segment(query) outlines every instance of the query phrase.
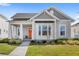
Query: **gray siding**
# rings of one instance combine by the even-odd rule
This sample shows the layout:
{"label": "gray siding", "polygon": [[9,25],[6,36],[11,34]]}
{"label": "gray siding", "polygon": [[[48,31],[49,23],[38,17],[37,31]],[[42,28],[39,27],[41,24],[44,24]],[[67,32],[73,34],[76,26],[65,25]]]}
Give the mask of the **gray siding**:
{"label": "gray siding", "polygon": [[36,19],[55,19],[50,16],[44,13],[35,18]]}
{"label": "gray siding", "polygon": [[65,20],[61,21],[62,20],[58,21],[57,20],[56,29],[57,27],[56,31],[56,35],[57,37],[55,38],[61,38],[60,33],[59,29],[60,31],[60,26],[59,28],[60,24],[65,24],[66,26],[66,36],[64,37],[69,38],[71,37],[71,27],[69,19],[67,22],[67,20],[63,21]]}
{"label": "gray siding", "polygon": [[73,38],[76,37],[74,38],[79,38],[79,24],[75,24],[77,25],[71,26],[71,37]]}

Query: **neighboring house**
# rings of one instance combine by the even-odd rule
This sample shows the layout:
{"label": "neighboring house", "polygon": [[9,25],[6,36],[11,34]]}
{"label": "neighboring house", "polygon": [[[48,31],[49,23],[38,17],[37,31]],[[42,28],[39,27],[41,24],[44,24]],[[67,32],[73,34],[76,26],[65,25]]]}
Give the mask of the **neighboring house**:
{"label": "neighboring house", "polygon": [[23,39],[27,39],[28,37],[28,39],[37,40],[50,40],[60,38],[70,38],[71,36],[71,21],[73,21],[73,19],[66,15],[61,11],[58,9],[54,7],[50,7],[52,8],[49,8],[38,13],[17,13],[13,16],[11,18],[12,20],[10,22],[10,26],[11,24],[10,29],[10,36],[9,34],[10,38],[19,38],[23,40]]}
{"label": "neighboring house", "polygon": [[9,36],[8,37],[9,28],[9,24],[8,19],[4,16],[0,14],[0,38],[8,38]]}
{"label": "neighboring house", "polygon": [[71,37],[74,38],[79,38],[79,20],[74,22],[71,24]]}

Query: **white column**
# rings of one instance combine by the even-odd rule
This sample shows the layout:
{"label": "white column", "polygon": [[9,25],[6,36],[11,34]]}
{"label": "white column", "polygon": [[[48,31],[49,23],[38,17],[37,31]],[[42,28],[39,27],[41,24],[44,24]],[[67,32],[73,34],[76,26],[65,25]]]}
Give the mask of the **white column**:
{"label": "white column", "polygon": [[8,35],[9,39],[12,39],[12,26],[9,22],[9,28],[8,32],[9,34]]}
{"label": "white column", "polygon": [[24,25],[20,24],[20,39],[24,40],[23,39],[23,26]]}
{"label": "white column", "polygon": [[18,31],[17,26],[15,26],[16,30],[16,38],[18,38]]}
{"label": "white column", "polygon": [[56,23],[56,19],[55,22],[55,40],[56,38],[56,34],[57,36],[56,31],[57,33]]}

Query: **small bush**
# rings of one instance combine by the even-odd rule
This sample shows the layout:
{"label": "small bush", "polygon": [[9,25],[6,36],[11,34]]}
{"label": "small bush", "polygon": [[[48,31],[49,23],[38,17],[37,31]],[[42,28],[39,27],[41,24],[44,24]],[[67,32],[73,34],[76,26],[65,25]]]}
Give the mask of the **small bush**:
{"label": "small bush", "polygon": [[70,40],[79,40],[79,38],[70,38]]}
{"label": "small bush", "polygon": [[67,44],[67,41],[65,40],[61,42],[64,44]]}
{"label": "small bush", "polygon": [[8,43],[9,44],[16,44],[17,45],[22,43],[22,40],[18,39],[10,39]]}
{"label": "small bush", "polygon": [[8,43],[11,44],[15,44],[15,41],[11,39],[10,39]]}
{"label": "small bush", "polygon": [[73,40],[67,40],[67,44],[72,45],[76,44],[75,43],[75,41]]}
{"label": "small bush", "polygon": [[78,45],[79,45],[79,41],[75,41],[75,44]]}
{"label": "small bush", "polygon": [[0,39],[0,43],[3,43],[2,39]]}
{"label": "small bush", "polygon": [[18,39],[19,40],[15,40],[16,45],[17,44],[21,44],[22,42],[22,40]]}
{"label": "small bush", "polygon": [[56,40],[53,40],[49,43],[52,45],[56,44],[55,41]]}
{"label": "small bush", "polygon": [[65,43],[63,42],[68,40],[68,38],[58,38],[60,39],[56,39],[55,42],[57,44],[63,44]]}
{"label": "small bush", "polygon": [[0,40],[0,43],[8,43],[9,41],[9,39],[8,38],[4,38]]}
{"label": "small bush", "polygon": [[48,41],[44,40],[43,40],[42,44],[43,42],[44,44]]}

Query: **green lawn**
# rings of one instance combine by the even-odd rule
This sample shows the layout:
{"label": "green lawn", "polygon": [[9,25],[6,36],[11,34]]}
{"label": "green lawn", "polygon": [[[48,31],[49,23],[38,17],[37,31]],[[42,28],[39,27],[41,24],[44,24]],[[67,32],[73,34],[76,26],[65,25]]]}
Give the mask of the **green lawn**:
{"label": "green lawn", "polygon": [[17,47],[13,45],[3,44],[0,43],[0,54],[4,54],[7,55],[11,52]]}
{"label": "green lawn", "polygon": [[27,51],[27,55],[30,56],[79,56],[79,46],[77,45],[30,45]]}

